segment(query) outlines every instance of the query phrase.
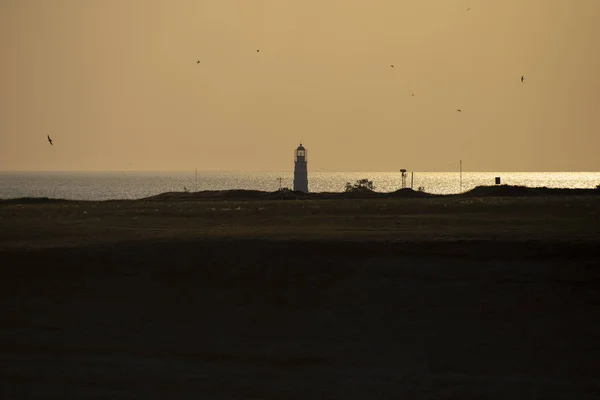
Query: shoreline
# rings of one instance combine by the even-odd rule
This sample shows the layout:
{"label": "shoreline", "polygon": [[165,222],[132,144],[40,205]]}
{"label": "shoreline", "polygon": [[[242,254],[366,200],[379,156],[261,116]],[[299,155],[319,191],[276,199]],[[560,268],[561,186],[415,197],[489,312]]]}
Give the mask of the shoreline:
{"label": "shoreline", "polygon": [[43,197],[27,197],[0,199],[0,204],[17,204],[55,202],[95,202],[168,200],[172,201],[189,200],[226,200],[230,199],[245,200],[282,200],[297,199],[301,200],[362,199],[428,198],[493,197],[533,197],[556,196],[600,196],[600,189],[531,187],[508,185],[498,185],[494,186],[479,186],[463,193],[449,194],[437,194],[414,190],[409,188],[399,189],[392,192],[380,192],[369,190],[361,190],[350,192],[311,192],[307,193],[285,189],[273,191],[250,190],[242,189],[216,190],[207,190],[192,192],[167,192],[137,199],[78,200]]}

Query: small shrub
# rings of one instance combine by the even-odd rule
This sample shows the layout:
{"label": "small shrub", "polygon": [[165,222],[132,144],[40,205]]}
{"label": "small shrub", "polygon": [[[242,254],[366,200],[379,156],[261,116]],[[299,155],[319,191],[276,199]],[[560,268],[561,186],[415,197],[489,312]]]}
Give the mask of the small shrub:
{"label": "small shrub", "polygon": [[374,182],[367,179],[359,179],[361,180],[357,180],[354,184],[347,182],[345,188],[345,192],[349,192],[352,193],[357,192],[374,191],[375,187],[373,183]]}

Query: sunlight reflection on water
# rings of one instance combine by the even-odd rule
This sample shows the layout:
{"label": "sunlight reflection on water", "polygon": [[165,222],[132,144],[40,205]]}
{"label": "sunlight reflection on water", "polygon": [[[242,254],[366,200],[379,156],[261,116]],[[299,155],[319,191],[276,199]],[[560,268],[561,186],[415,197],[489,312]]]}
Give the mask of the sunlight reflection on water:
{"label": "sunlight reflection on water", "polygon": [[[195,181],[195,172],[185,172],[0,172],[0,198],[37,197],[44,197],[86,200],[129,199],[141,198],[165,192],[176,191],[183,191],[184,187],[191,191],[201,190],[248,189],[274,191],[279,187],[278,177],[283,178],[282,186],[291,188],[293,184],[293,172],[199,172],[197,187]],[[501,172],[463,172],[462,186],[465,191],[481,185],[493,185],[495,176],[501,177],[503,184],[537,187],[543,186],[557,188],[593,188],[600,183],[600,172],[551,172],[547,173]],[[367,178],[373,181],[377,191],[384,192],[394,191],[400,188],[401,177],[399,172],[309,172],[309,189],[313,192],[342,192],[346,182],[352,182],[362,178]],[[440,194],[458,193],[460,189],[459,173],[454,172],[415,172],[413,186],[415,190],[423,186],[426,192]],[[411,172],[407,177],[407,186],[411,186]]]}

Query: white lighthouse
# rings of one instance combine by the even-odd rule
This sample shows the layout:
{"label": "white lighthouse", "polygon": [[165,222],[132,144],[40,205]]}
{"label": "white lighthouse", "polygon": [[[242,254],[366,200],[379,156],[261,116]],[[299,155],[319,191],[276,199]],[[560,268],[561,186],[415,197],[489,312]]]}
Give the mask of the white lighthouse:
{"label": "white lighthouse", "polygon": [[308,193],[308,183],[307,160],[307,154],[306,150],[300,142],[300,146],[296,149],[295,154],[295,159],[294,178],[293,187],[294,191],[300,191]]}

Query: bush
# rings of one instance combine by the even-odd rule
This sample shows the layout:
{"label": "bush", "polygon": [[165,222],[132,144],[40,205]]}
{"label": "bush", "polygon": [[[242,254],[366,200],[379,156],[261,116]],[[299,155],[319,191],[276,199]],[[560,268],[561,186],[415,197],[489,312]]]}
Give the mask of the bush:
{"label": "bush", "polygon": [[374,191],[375,188],[373,183],[374,182],[367,179],[359,179],[361,180],[357,180],[353,185],[349,182],[347,182],[345,188],[345,192],[352,192],[350,193],[359,192],[364,192],[368,191],[369,192]]}

